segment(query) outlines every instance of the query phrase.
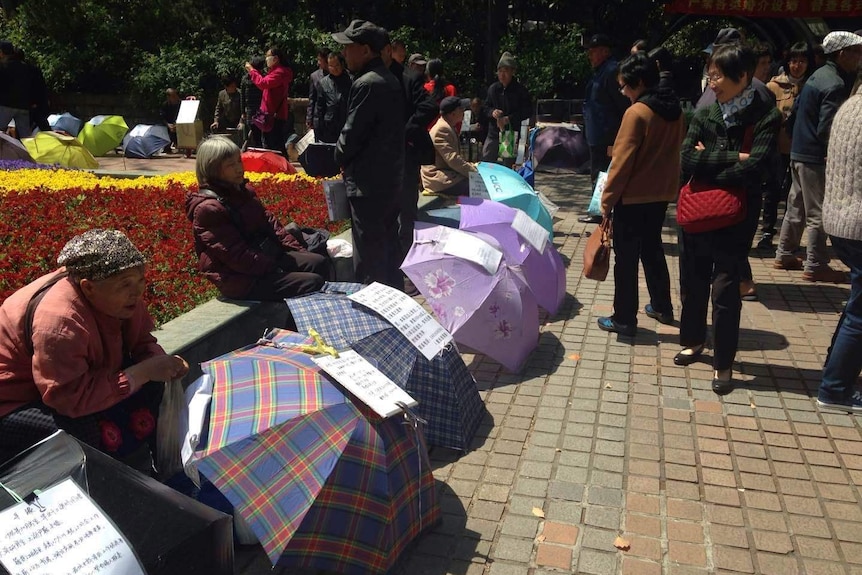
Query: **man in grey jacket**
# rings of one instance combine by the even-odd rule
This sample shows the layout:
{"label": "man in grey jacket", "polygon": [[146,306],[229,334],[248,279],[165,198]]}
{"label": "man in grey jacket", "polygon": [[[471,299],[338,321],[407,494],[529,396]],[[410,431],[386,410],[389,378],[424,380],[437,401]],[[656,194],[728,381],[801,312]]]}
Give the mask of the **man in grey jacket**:
{"label": "man in grey jacket", "polygon": [[[792,126],[791,169],[792,185],[789,193],[774,263],[774,268],[788,270],[804,268],[803,279],[812,282],[845,283],[847,278],[844,272],[830,268],[821,214],[824,195],[827,151],[832,123],[838,109],[848,97],[862,53],[862,37],[846,31],[837,31],[827,34],[822,43],[828,61],[808,79],[796,101],[794,111],[788,121],[788,130]],[[793,254],[799,247],[803,230],[807,236],[807,251],[804,263]]]}
{"label": "man in grey jacket", "polygon": [[401,253],[398,235],[399,200],[404,168],[404,129],[403,115],[404,99],[400,82],[385,66],[379,55],[386,41],[381,29],[369,21],[355,20],[342,32],[333,34],[333,39],[344,46],[343,53],[349,70],[356,76],[349,95],[347,118],[336,145],[335,160],[342,168],[351,210],[355,279],[362,283],[380,282],[399,289],[404,287],[400,271]]}

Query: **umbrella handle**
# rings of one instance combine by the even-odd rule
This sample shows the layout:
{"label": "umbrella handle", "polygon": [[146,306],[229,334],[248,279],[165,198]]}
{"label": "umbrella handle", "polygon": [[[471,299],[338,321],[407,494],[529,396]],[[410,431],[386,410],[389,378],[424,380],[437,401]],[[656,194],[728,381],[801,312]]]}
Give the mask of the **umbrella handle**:
{"label": "umbrella handle", "polygon": [[422,455],[421,451],[423,443],[422,444],[419,428],[420,424],[427,425],[427,421],[420,417],[413,411],[402,401],[396,401],[395,404],[401,408],[404,420],[402,422],[403,425],[407,425],[413,428],[417,454],[418,468],[417,480],[419,483],[419,488],[417,491],[418,515],[419,519],[419,532],[421,533],[423,528],[422,521],[423,521],[422,502]]}

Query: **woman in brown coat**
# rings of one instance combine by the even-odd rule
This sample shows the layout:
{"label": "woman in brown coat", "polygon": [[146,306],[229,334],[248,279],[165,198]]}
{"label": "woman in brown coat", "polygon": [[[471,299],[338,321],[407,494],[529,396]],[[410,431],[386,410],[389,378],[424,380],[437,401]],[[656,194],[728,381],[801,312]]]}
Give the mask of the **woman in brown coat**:
{"label": "woman in brown coat", "polygon": [[679,187],[680,149],[685,133],[684,117],[678,100],[672,91],[658,88],[659,72],[654,61],[642,53],[632,55],[620,64],[618,78],[621,92],[633,102],[625,113],[614,144],[611,165],[602,197],[602,212],[605,217],[613,216],[615,265],[614,315],[597,319],[599,328],[608,331],[633,336],[636,330],[638,305],[638,262],[642,261],[651,302],[645,306],[645,314],[665,324],[673,323],[673,311],[670,294],[670,279],[662,243],[661,233],[668,202],[675,200]]}

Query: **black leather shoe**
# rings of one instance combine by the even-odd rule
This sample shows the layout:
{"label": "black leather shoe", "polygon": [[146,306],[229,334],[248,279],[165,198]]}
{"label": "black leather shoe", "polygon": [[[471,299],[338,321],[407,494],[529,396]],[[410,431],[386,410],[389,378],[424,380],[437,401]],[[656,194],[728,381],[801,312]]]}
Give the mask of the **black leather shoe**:
{"label": "black leather shoe", "polygon": [[703,346],[701,346],[700,349],[691,354],[685,354],[680,352],[675,355],[673,359],[674,364],[678,366],[685,366],[690,365],[698,361],[703,352]]}
{"label": "black leather shoe", "polygon": [[735,388],[734,384],[732,379],[727,381],[723,381],[718,379],[713,379],[712,384],[712,389],[717,395],[722,396],[726,395],[732,392]]}
{"label": "black leather shoe", "polygon": [[600,317],[597,321],[598,327],[603,330],[609,332],[617,333],[624,336],[633,337],[636,335],[636,325],[628,325],[617,322],[612,317]]}
{"label": "black leather shoe", "polygon": [[578,222],[585,223],[598,224],[602,222],[602,216],[597,216],[585,215],[578,218]]}
{"label": "black leather shoe", "polygon": [[656,319],[660,323],[667,325],[673,325],[674,319],[673,313],[661,313],[655,310],[652,304],[647,304],[644,309],[646,315],[651,318]]}

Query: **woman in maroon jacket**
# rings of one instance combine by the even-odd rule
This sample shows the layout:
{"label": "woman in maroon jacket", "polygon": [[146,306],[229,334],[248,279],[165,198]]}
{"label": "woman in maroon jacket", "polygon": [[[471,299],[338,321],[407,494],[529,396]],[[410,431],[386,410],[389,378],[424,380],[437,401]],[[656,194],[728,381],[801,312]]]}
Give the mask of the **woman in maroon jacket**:
{"label": "woman in maroon jacket", "polygon": [[307,252],[303,244],[284,228],[272,214],[265,209],[245,179],[239,148],[229,138],[214,136],[202,142],[197,151],[196,174],[200,191],[188,193],[186,200],[187,216],[192,223],[199,269],[227,298],[269,301],[276,301],[319,290],[328,274],[328,262],[324,256]]}

